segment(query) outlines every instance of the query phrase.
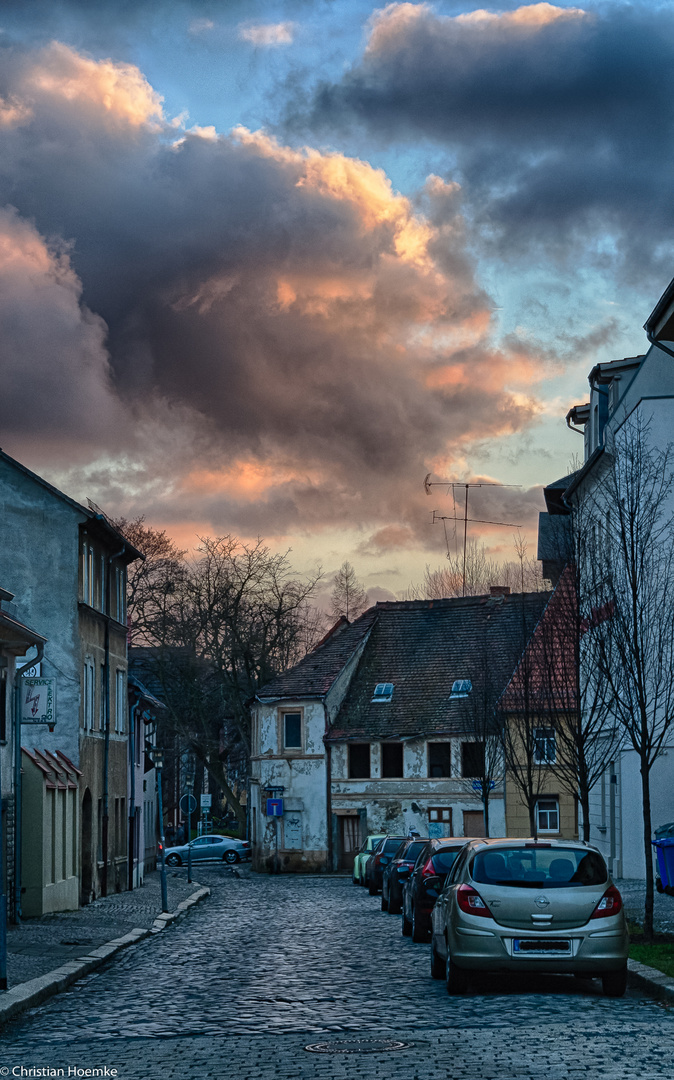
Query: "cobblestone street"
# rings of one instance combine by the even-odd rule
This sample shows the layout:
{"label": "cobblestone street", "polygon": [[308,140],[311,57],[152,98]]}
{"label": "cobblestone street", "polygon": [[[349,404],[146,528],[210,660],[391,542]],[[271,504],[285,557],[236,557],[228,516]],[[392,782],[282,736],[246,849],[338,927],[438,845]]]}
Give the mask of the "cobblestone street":
{"label": "cobblestone street", "polygon": [[[247,1080],[324,1077],[402,1078],[430,1080],[441,1077],[552,1080],[581,1077],[650,1080],[671,1074],[672,1011],[632,990],[621,1001],[602,998],[599,981],[587,984],[565,977],[494,978],[477,983],[466,998],[451,998],[428,974],[428,947],[400,937],[400,919],[380,912],[379,902],[345,878],[263,877],[242,869],[238,878],[223,869],[199,869],[198,881],[211,887],[213,895],[183,921],[152,940],[143,942],[51,1002],[9,1023],[0,1037],[0,1075],[19,1075],[22,1068],[116,1069],[119,1080],[213,1077]],[[392,1037],[413,1045],[401,1051],[331,1055],[306,1052],[306,1044],[348,1037],[353,1040]]]}

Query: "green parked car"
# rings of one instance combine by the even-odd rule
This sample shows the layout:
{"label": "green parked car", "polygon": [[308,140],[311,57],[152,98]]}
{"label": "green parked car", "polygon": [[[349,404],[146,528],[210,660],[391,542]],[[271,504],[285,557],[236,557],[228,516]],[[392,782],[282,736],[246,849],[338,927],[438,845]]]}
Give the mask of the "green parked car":
{"label": "green parked car", "polygon": [[357,885],[365,885],[365,865],[379,841],[384,838],[386,834],[373,834],[368,836],[355,857],[353,872],[353,883]]}

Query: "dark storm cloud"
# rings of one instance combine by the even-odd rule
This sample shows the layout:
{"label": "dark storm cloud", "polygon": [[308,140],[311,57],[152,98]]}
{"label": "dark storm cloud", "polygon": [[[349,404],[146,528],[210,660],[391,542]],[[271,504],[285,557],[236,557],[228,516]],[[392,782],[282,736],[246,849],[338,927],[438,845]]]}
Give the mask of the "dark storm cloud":
{"label": "dark storm cloud", "polygon": [[[473,441],[518,431],[535,421],[538,407],[530,387],[546,369],[514,338],[499,349],[490,342],[491,301],[478,286],[466,251],[456,188],[430,177],[424,199],[446,208],[437,221],[394,192],[382,171],[339,154],[293,149],[243,129],[223,138],[208,128],[186,132],[163,116],[161,100],[134,66],[90,59],[55,42],[37,53],[7,50],[0,92],[0,257],[0,306],[5,348],[16,372],[2,405],[7,450],[30,445],[34,463],[47,429],[52,460],[58,459],[58,432],[62,432],[63,460],[73,461],[73,445],[109,456],[108,464],[86,472],[90,493],[104,489],[106,507],[118,498],[125,510],[165,521],[167,501],[174,516],[256,535],[336,526],[404,524],[414,530],[426,517],[420,480],[434,463],[447,461]],[[29,406],[49,423],[28,431],[21,420]],[[30,359],[40,377],[28,383],[19,377]]]}
{"label": "dark storm cloud", "polygon": [[[509,254],[522,253],[537,244],[555,242],[558,256],[571,240],[592,243],[601,232],[617,237],[626,272],[637,274],[658,264],[656,245],[668,245],[669,258],[674,237],[669,178],[674,164],[674,13],[670,6],[608,4],[586,11],[537,3],[495,16],[484,11],[453,17],[438,15],[429,5],[392,4],[374,16],[365,53],[338,83],[318,85],[310,111],[290,121],[324,131],[364,126],[370,137],[390,140],[427,138],[441,142],[453,152],[474,212]],[[594,253],[599,262],[617,258],[610,243]]]}

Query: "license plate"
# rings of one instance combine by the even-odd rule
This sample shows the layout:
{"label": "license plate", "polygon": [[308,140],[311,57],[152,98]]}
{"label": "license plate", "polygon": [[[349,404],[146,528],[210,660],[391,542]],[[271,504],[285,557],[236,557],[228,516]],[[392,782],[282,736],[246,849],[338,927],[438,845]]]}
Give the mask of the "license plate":
{"label": "license plate", "polygon": [[571,955],[571,942],[567,939],[513,939],[513,955]]}

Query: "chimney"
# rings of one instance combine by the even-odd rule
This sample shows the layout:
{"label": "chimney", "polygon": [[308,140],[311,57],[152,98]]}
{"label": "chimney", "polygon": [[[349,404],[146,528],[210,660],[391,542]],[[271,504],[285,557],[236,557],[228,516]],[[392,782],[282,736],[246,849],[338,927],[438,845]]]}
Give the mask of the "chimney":
{"label": "chimney", "polygon": [[506,586],[496,585],[490,585],[490,594],[492,597],[505,596],[509,596],[511,591],[510,587]]}

